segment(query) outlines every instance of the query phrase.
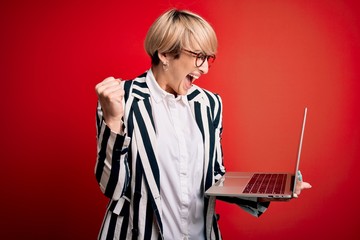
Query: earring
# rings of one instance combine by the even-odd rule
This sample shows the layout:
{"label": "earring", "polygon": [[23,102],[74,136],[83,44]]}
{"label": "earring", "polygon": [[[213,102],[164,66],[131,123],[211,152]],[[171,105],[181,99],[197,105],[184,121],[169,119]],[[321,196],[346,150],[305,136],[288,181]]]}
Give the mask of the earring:
{"label": "earring", "polygon": [[162,66],[164,71],[167,71],[169,66],[168,67],[168,62],[162,62],[163,66]]}

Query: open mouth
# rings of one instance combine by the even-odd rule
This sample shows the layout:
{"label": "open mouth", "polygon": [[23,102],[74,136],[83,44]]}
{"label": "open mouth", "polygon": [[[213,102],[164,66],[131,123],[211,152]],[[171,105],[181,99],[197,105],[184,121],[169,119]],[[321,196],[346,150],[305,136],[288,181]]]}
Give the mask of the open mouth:
{"label": "open mouth", "polygon": [[191,84],[197,79],[200,77],[192,74],[189,74],[186,76],[188,80],[189,80]]}

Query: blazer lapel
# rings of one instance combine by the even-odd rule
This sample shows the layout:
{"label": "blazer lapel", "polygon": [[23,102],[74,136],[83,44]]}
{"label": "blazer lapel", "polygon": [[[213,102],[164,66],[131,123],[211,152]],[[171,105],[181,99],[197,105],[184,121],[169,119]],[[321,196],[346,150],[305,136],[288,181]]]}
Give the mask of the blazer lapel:
{"label": "blazer lapel", "polygon": [[132,138],[136,144],[148,187],[151,195],[153,208],[161,230],[162,228],[161,216],[162,212],[160,200],[160,174],[157,162],[157,151],[156,133],[152,113],[150,98],[150,94],[145,81],[145,76],[140,80],[136,79],[133,84],[132,95],[134,98],[131,107],[133,111],[133,125],[134,129]]}
{"label": "blazer lapel", "polygon": [[[213,174],[213,164],[215,153],[215,129],[212,120],[213,119],[211,111],[210,103],[208,99],[202,89],[194,85],[188,95],[188,100],[190,104],[192,112],[195,117],[196,122],[202,134],[204,146],[204,160],[203,185],[204,191],[210,187],[213,183],[214,179]],[[205,219],[206,239],[212,239],[211,235],[213,220],[215,204],[215,197],[204,198],[205,204]]]}
{"label": "blazer lapel", "polygon": [[211,123],[211,117],[210,104],[202,91],[202,89],[194,85],[187,97],[193,114],[195,118],[197,124],[201,132],[203,138],[204,150],[204,165],[203,174],[204,178],[203,185],[204,189],[208,188],[212,185],[213,181],[212,166],[213,165],[211,159],[213,159],[214,153],[214,147],[212,147],[214,140],[214,134],[210,134],[213,130],[213,126]]}

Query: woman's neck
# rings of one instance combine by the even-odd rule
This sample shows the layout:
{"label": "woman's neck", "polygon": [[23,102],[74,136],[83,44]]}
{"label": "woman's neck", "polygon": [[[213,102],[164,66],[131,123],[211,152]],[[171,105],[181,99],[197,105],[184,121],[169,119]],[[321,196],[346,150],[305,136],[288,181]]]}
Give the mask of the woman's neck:
{"label": "woman's neck", "polygon": [[161,88],[167,92],[175,95],[176,98],[177,94],[168,84],[169,75],[167,74],[168,72],[163,69],[160,63],[156,66],[152,66],[151,69],[155,78],[155,79],[160,87]]}

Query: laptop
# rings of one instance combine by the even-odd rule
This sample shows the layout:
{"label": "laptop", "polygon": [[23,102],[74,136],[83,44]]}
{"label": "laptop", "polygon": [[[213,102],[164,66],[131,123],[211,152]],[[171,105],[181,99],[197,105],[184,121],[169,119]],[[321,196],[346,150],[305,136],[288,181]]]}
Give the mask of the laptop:
{"label": "laptop", "polygon": [[282,172],[227,172],[212,186],[204,193],[208,196],[221,196],[247,198],[251,197],[272,198],[288,199],[293,198],[293,193],[294,193],[296,184],[298,180],[297,174],[299,170],[300,158],[304,134],[307,113],[307,109],[305,106],[301,131],[296,163],[294,168],[294,172],[290,173]]}

